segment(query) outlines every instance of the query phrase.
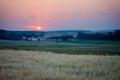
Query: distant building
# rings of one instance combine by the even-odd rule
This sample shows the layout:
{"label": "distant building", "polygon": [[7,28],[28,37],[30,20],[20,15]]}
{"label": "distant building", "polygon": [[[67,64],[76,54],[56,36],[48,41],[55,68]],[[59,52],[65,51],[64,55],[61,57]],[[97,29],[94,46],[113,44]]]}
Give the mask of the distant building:
{"label": "distant building", "polygon": [[22,40],[33,41],[37,41],[44,40],[44,37],[37,35],[38,36],[34,35],[30,35],[32,36],[24,36],[23,35]]}

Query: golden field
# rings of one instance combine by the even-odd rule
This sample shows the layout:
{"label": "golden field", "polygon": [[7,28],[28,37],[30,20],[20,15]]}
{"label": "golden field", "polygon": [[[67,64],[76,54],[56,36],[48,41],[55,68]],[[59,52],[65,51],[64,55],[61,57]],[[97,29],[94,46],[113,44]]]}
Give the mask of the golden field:
{"label": "golden field", "polygon": [[76,55],[60,54],[56,54],[49,52],[34,51],[16,50],[0,50],[0,80],[120,80],[120,56],[112,56],[94,55]]}

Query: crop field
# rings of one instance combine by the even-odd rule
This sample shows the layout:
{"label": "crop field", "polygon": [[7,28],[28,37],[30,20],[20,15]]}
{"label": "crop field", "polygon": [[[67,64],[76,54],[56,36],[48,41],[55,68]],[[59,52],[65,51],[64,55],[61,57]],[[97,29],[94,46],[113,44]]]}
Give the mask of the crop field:
{"label": "crop field", "polygon": [[14,41],[4,40],[0,40],[0,80],[120,80],[120,41],[95,41],[85,40],[73,41],[61,42],[57,42],[53,40],[35,41]]}
{"label": "crop field", "polygon": [[44,51],[56,53],[65,54],[82,54],[86,55],[84,54],[89,55],[89,54],[92,55],[90,54],[95,55],[120,55],[120,41],[98,41],[82,40],[75,41],[61,42],[56,42],[52,40],[36,41],[12,41],[4,40],[0,40],[0,48],[1,50],[5,49],[4,50],[8,49],[17,50],[24,50],[39,51]]}
{"label": "crop field", "polygon": [[0,50],[0,80],[120,80],[120,56],[116,55],[113,56],[95,55],[77,55],[59,54],[55,54],[50,52],[36,51],[17,50]]}

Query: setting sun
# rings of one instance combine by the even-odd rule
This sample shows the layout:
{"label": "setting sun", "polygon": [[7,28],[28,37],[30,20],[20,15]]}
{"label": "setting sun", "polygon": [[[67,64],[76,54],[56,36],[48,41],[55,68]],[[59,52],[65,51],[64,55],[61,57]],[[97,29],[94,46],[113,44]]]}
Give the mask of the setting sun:
{"label": "setting sun", "polygon": [[41,30],[42,28],[39,26],[36,27],[37,30]]}

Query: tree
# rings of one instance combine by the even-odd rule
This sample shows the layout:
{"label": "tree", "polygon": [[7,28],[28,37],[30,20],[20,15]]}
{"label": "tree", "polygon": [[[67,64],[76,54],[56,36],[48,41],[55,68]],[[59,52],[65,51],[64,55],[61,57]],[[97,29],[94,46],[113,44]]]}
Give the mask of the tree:
{"label": "tree", "polygon": [[7,37],[8,40],[18,40],[22,39],[22,35],[19,35],[14,32],[9,32],[8,36]]}
{"label": "tree", "polygon": [[71,35],[66,34],[61,37],[62,41],[68,41],[68,40],[73,38],[73,36]]}
{"label": "tree", "polygon": [[6,39],[7,35],[7,31],[5,30],[0,30],[0,39]]}
{"label": "tree", "polygon": [[116,30],[114,34],[115,41],[116,40],[120,40],[120,30]]}
{"label": "tree", "polygon": [[78,31],[77,39],[86,39],[87,38],[87,34],[84,33],[80,31],[79,33]]}
{"label": "tree", "polygon": [[108,32],[108,38],[107,36],[108,40],[114,40],[114,36],[113,32]]}

